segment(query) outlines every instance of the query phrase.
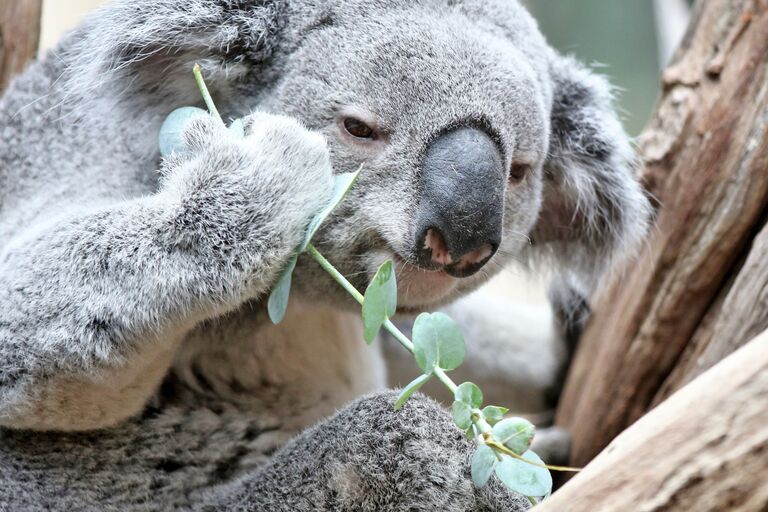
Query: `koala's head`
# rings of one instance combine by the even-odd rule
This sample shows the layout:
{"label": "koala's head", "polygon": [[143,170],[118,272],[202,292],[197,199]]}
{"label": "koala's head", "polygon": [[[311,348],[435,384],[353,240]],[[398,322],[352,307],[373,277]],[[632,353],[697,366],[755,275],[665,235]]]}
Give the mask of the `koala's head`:
{"label": "koala's head", "polygon": [[[269,90],[259,93],[259,108],[294,116],[326,136],[336,172],[350,172],[364,166],[357,185],[315,239],[316,246],[362,291],[381,263],[391,257],[397,271],[400,307],[407,310],[427,309],[475,288],[513,260],[529,260],[532,252],[559,256],[558,264],[591,279],[623,244],[645,230],[645,202],[629,172],[631,155],[626,137],[614,115],[607,85],[572,62],[557,56],[548,48],[531,17],[515,1],[482,2],[445,0],[414,2],[325,2],[322,8],[301,2],[293,13],[287,38],[292,46],[279,63],[281,71]],[[308,258],[297,271],[297,284],[306,291],[334,288],[317,284],[324,276]]]}
{"label": "koala's head", "polygon": [[[294,116],[327,137],[335,172],[349,172],[364,166],[357,185],[317,237],[316,244],[327,257],[362,290],[384,260],[394,259],[400,290],[399,305],[408,310],[428,307],[476,287],[518,254],[527,244],[541,206],[544,162],[549,145],[552,84],[546,65],[548,53],[532,20],[514,3],[509,8],[527,52],[540,55],[538,60],[529,58],[509,36],[480,13],[472,14],[445,2],[394,2],[374,8],[352,2],[339,2],[319,10],[309,9],[300,13],[305,25],[296,27],[292,39],[297,43],[281,65],[284,70],[270,92],[262,94],[259,108]],[[308,261],[297,273],[297,282],[305,288],[315,288],[314,264]]]}
{"label": "koala's head", "polygon": [[[189,76],[189,63],[203,59],[221,110],[237,117],[255,108],[293,116],[326,136],[335,172],[351,172],[364,165],[360,180],[314,240],[317,246],[361,291],[381,263],[391,257],[395,263],[400,290],[399,305],[406,310],[428,309],[477,287],[512,260],[525,263],[544,261],[579,281],[588,292],[603,271],[644,237],[649,215],[648,202],[632,175],[633,154],[613,108],[611,90],[606,81],[548,47],[531,16],[514,0],[241,0],[214,2],[199,0],[161,0],[151,10],[165,9],[165,26],[146,27],[150,9],[125,0],[114,11],[115,26],[128,23],[125,34],[104,31],[98,39],[84,39],[83,48],[98,48],[105,62],[141,63],[131,78],[140,84],[142,71],[165,113],[197,96]],[[305,293],[327,294],[336,289],[316,264],[305,257],[295,275],[298,287]],[[189,21],[198,12],[208,25],[190,34]],[[156,81],[159,73],[166,77],[167,88],[162,95]]]}

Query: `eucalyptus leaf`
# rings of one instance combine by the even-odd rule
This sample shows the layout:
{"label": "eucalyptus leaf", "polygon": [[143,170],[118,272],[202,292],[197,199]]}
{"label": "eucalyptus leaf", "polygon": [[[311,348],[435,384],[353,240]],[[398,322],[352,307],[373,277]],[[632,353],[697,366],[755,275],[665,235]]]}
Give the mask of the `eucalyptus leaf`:
{"label": "eucalyptus leaf", "polygon": [[430,319],[431,315],[428,313],[421,313],[415,320],[412,330],[412,339],[414,346],[414,357],[421,370],[426,374],[431,374],[437,365],[438,357],[438,344],[434,330],[431,327]]}
{"label": "eucalyptus leaf", "polygon": [[430,379],[431,375],[422,374],[415,379],[402,389],[400,394],[396,400],[394,408],[396,411],[400,409],[411,396],[416,392]]}
{"label": "eucalyptus leaf", "polygon": [[473,408],[478,408],[482,406],[483,398],[482,392],[478,386],[470,382],[465,382],[458,386],[454,394],[455,400],[462,402]]}
{"label": "eucalyptus leaf", "polygon": [[297,264],[298,255],[294,255],[287,263],[278,280],[271,292],[267,303],[269,317],[273,324],[278,324],[284,319],[288,303],[292,278],[292,274]]}
{"label": "eucalyptus leaf", "polygon": [[[552,478],[550,472],[545,468],[535,466],[524,461],[513,458],[507,455],[501,455],[502,459],[495,467],[495,474],[503,484],[512,490],[526,496],[536,497],[550,495],[552,488]],[[543,465],[544,463],[537,454],[529,450],[522,455],[523,458],[529,461]]]}
{"label": "eucalyptus leaf", "polygon": [[414,324],[412,332],[414,347],[414,353],[417,363],[424,373],[432,373],[436,366],[449,371],[459,366],[463,361],[466,349],[463,336],[457,325],[449,316],[439,313],[423,313],[418,316]]}
{"label": "eucalyptus leaf", "polygon": [[340,174],[334,176],[334,184],[331,197],[325,208],[312,219],[306,232],[304,240],[299,248],[299,252],[304,252],[314,236],[322,224],[331,213],[341,202],[356,181],[362,168],[355,172]]}
{"label": "eucalyptus leaf", "polygon": [[483,414],[487,422],[492,426],[502,420],[504,415],[509,411],[507,408],[495,406],[488,406],[482,409]]}
{"label": "eucalyptus leaf", "polygon": [[498,460],[493,450],[485,444],[480,444],[477,448],[473,455],[471,463],[471,475],[473,483],[477,487],[482,487],[486,484],[493,472],[495,466]]}
{"label": "eucalyptus leaf", "polygon": [[454,401],[452,408],[452,414],[455,424],[462,430],[466,430],[472,426],[472,421],[471,417],[472,411],[471,407],[466,403],[458,401]]}
{"label": "eucalyptus leaf", "polygon": [[535,434],[535,426],[529,421],[523,418],[515,417],[502,420],[493,426],[492,433],[495,439],[509,449],[517,454],[521,454],[527,450],[530,446]]}
{"label": "eucalyptus leaf", "polygon": [[392,261],[387,259],[380,267],[366,290],[362,307],[362,316],[364,327],[364,338],[368,344],[373,342],[383,323],[395,314],[397,305],[397,291],[396,278]]}
{"label": "eucalyptus leaf", "polygon": [[182,107],[171,112],[162,124],[159,134],[159,147],[161,156],[166,157],[173,153],[181,154],[185,154],[188,150],[184,142],[183,135],[185,129],[189,122],[197,118],[210,115],[205,110],[195,107]]}

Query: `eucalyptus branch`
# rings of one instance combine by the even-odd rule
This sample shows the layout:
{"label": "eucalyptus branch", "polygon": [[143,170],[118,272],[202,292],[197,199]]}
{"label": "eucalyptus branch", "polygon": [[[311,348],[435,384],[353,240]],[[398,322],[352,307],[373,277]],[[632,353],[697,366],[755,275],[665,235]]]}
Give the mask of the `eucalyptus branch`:
{"label": "eucalyptus branch", "polygon": [[[388,332],[413,356],[422,373],[403,389],[393,407],[398,411],[413,394],[434,377],[453,393],[452,417],[457,426],[478,444],[472,459],[472,479],[476,486],[483,486],[493,474],[507,487],[528,497],[532,504],[538,503],[534,497],[547,497],[552,490],[552,479],[549,470],[578,472],[577,468],[546,465],[530,448],[536,427],[524,418],[505,418],[507,408],[491,405],[483,407],[483,394],[478,386],[470,382],[456,384],[447,374],[463,362],[466,349],[464,338],[455,322],[443,313],[423,313],[416,318],[411,339],[398,329],[391,320],[397,310],[397,283],[392,261],[388,260],[380,266],[364,293],[357,290],[318,250],[311,242],[313,236],[355,183],[362,167],[357,172],[336,175],[332,197],[324,209],[311,220],[303,241],[289,260],[271,292],[267,305],[270,318],[275,324],[283,320],[288,303],[292,278],[299,254],[307,253],[361,306],[365,342],[372,344],[382,328]],[[173,112],[165,122],[160,134],[161,152],[164,156],[173,151],[183,151],[183,125],[196,115],[210,115],[223,122],[202,76],[200,66],[195,64],[194,75],[209,112],[191,107],[184,107]],[[243,122],[237,119],[228,127],[235,138],[244,136]]]}
{"label": "eucalyptus branch", "polygon": [[[484,443],[496,451],[525,462],[535,467],[564,472],[579,472],[580,468],[542,464],[525,458],[494,439],[492,432],[492,428],[488,423],[482,410],[476,408],[471,410],[471,420],[480,433]],[[310,243],[307,247],[307,253],[339,284],[362,306],[364,302],[364,296]],[[403,332],[387,319],[382,325],[401,345],[413,355],[414,351],[414,345]],[[436,368],[433,374],[453,393],[457,392],[458,386],[441,368]]]}

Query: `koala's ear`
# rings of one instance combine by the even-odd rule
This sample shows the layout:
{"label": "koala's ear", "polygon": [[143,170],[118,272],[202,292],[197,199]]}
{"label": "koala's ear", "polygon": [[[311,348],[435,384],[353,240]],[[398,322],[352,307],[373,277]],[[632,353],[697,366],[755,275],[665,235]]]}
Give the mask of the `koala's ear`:
{"label": "koala's ear", "polygon": [[179,95],[179,77],[187,78],[181,82],[195,95],[194,80],[190,80],[193,63],[200,63],[211,87],[216,88],[218,79],[222,84],[232,81],[248,72],[252,67],[268,60],[275,53],[285,16],[283,2],[240,0],[213,3],[209,0],[115,0],[91,15],[63,48],[72,55],[72,65],[68,71],[71,90],[88,93],[97,87],[130,96],[131,91],[150,92],[158,103]]}
{"label": "koala's ear", "polygon": [[544,166],[543,203],[539,219],[531,234],[533,255],[536,259],[544,256],[571,282],[576,281],[585,295],[593,290],[600,276],[618,260],[637,250],[648,229],[651,209],[648,199],[635,177],[636,162],[634,153],[615,111],[611,87],[605,79],[594,74],[571,58],[553,56],[551,71],[554,87],[549,154]]}

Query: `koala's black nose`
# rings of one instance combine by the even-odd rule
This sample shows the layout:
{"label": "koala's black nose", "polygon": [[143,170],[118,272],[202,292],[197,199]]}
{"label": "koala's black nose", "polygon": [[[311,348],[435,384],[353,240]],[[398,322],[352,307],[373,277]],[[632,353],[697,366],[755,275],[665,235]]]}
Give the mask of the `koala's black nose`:
{"label": "koala's black nose", "polygon": [[427,149],[423,162],[421,179],[422,193],[416,217],[414,234],[417,258],[421,265],[428,268],[444,267],[448,273],[457,277],[464,277],[474,274],[493,256],[501,242],[505,192],[507,179],[502,158],[497,145],[483,130],[467,127],[461,127],[442,135],[433,141]]}

